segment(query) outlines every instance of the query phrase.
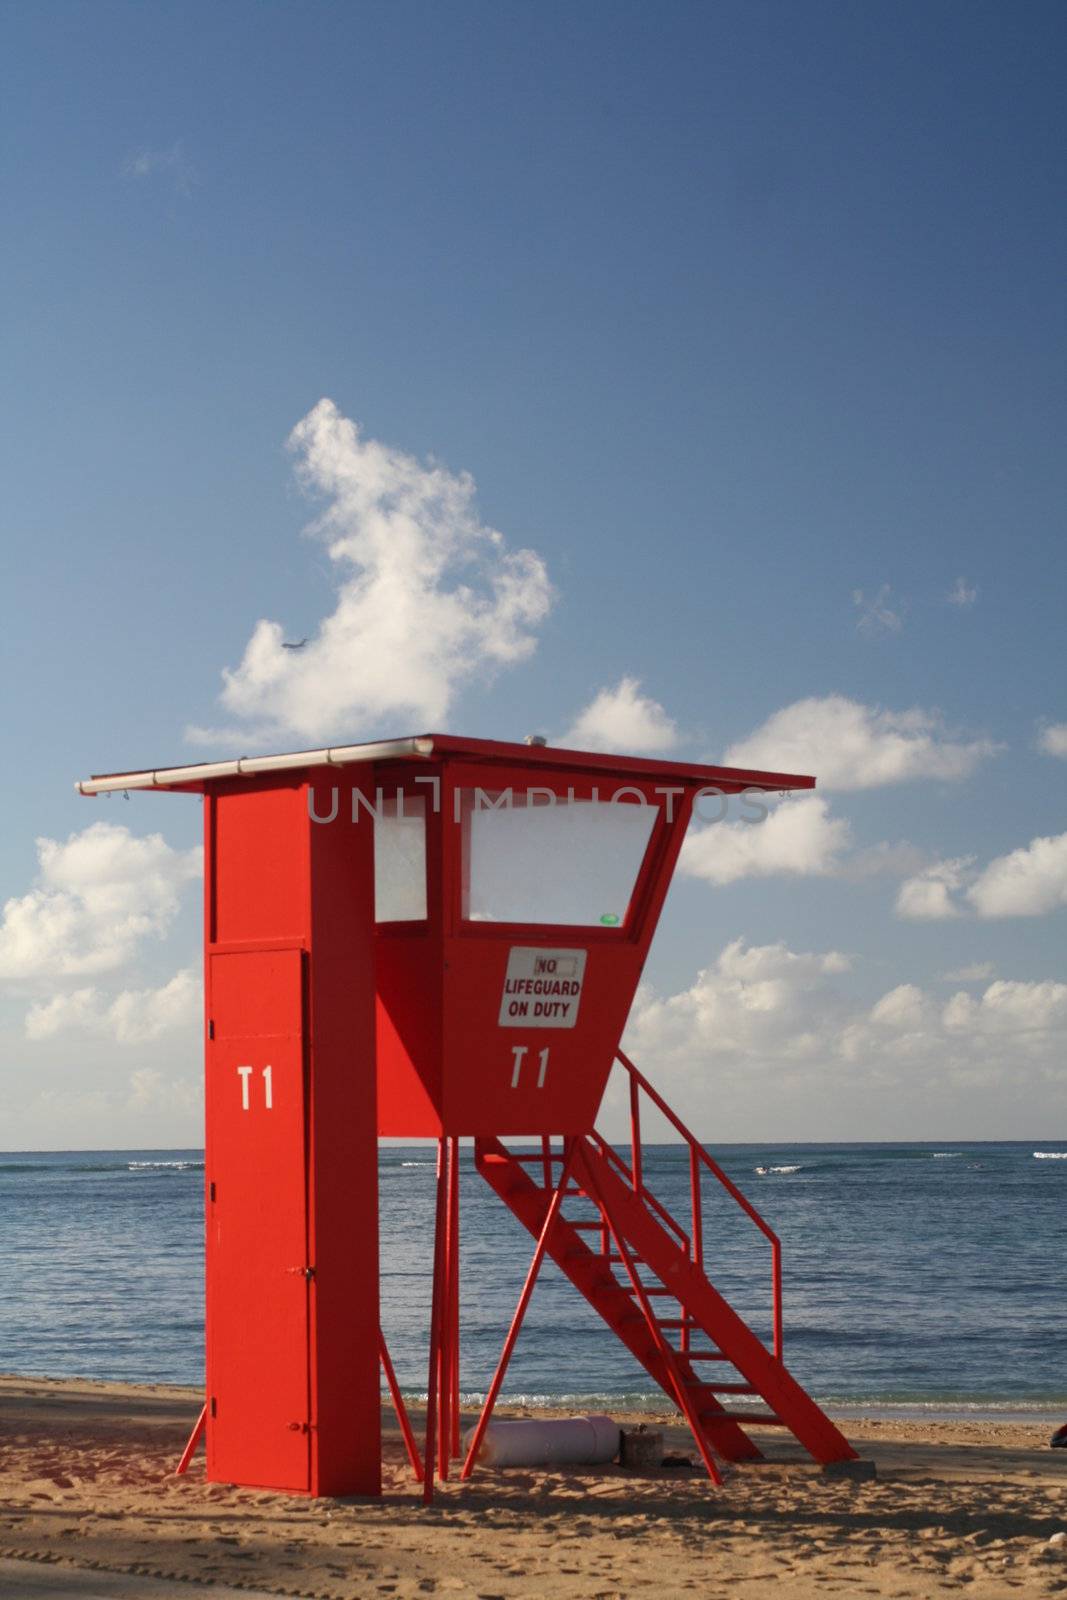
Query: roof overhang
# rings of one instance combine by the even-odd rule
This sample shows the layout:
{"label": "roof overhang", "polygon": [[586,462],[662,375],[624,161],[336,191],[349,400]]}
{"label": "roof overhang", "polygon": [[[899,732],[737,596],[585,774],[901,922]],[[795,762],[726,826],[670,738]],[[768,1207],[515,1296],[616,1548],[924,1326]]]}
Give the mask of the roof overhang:
{"label": "roof overhang", "polygon": [[444,734],[432,734],[405,738],[162,768],[94,775],[74,785],[83,796],[137,790],[205,792],[212,784],[243,777],[253,778],[276,773],[323,770],[365,763],[382,764],[440,759],[563,771],[598,773],[698,787],[767,790],[813,789],[816,781],[810,776],[687,763],[565,749],[544,745],[470,739]]}

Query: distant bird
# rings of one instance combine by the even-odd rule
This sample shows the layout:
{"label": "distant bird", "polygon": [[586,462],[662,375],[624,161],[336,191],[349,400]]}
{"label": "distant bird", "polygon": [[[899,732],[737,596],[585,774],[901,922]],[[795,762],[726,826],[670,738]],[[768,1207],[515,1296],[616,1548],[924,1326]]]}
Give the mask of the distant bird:
{"label": "distant bird", "polygon": [[299,641],[295,642],[282,641],[282,647],[288,650],[297,650],[303,648],[308,641],[307,636]]}

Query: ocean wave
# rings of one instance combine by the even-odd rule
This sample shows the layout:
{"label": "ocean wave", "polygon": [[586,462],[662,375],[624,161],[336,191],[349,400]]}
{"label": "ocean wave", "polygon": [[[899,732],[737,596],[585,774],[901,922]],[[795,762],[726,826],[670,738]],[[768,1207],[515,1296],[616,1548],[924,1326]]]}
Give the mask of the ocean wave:
{"label": "ocean wave", "polygon": [[962,1157],[965,1153],[961,1151],[934,1151],[930,1153],[932,1158],[937,1159],[949,1159]]}
{"label": "ocean wave", "polygon": [[[951,1422],[1017,1418],[1037,1422],[1061,1418],[1067,1396],[1061,1391],[1040,1399],[930,1397],[901,1398],[899,1394],[884,1396],[876,1394],[819,1394],[813,1397],[830,1412],[844,1418],[862,1416]],[[671,1403],[662,1391],[589,1391],[503,1390],[498,1403],[504,1407],[521,1407],[538,1410],[569,1410],[576,1413],[648,1412],[660,1414],[671,1409]],[[461,1404],[472,1409],[484,1405],[485,1391],[470,1388],[461,1394]],[[409,1400],[425,1402],[426,1385],[401,1385],[402,1394]],[[746,1397],[738,1403],[759,1411],[762,1404],[759,1397]]]}
{"label": "ocean wave", "polygon": [[801,1164],[794,1165],[780,1165],[758,1166],[753,1169],[757,1175],[790,1175],[804,1170]]}
{"label": "ocean wave", "polygon": [[133,1161],[127,1163],[127,1170],[131,1172],[145,1170],[176,1170],[180,1171],[193,1170],[204,1170],[204,1162],[193,1160],[174,1160],[162,1161]]}
{"label": "ocean wave", "polygon": [[137,1161],[122,1160],[95,1162],[68,1162],[16,1161],[0,1162],[0,1173],[7,1174],[25,1173],[30,1174],[50,1174],[57,1177],[72,1174],[94,1175],[127,1173],[139,1170],[155,1169],[184,1170],[203,1170],[203,1160]]}
{"label": "ocean wave", "polygon": [[1039,1421],[1061,1420],[1067,1396],[1061,1390],[1039,1399],[1030,1398],[1014,1399],[1002,1397],[989,1398],[975,1397],[964,1399],[952,1396],[943,1399],[926,1396],[911,1398],[869,1396],[846,1396],[838,1394],[821,1394],[813,1396],[818,1404],[839,1415],[860,1413],[883,1418],[917,1419],[951,1421],[1018,1418]]}
{"label": "ocean wave", "polygon": [[1033,1151],[1033,1159],[1062,1160],[1067,1160],[1067,1151]]}
{"label": "ocean wave", "polygon": [[[656,1413],[670,1412],[673,1404],[662,1391],[646,1392],[596,1392],[590,1393],[503,1391],[496,1404],[503,1407],[520,1407],[538,1410],[567,1410],[577,1413],[645,1412]],[[481,1390],[463,1390],[459,1396],[463,1408],[476,1409],[485,1404],[486,1392]],[[427,1400],[426,1386],[400,1384],[401,1392],[406,1400],[423,1403]],[[388,1390],[383,1386],[382,1399],[389,1403]]]}

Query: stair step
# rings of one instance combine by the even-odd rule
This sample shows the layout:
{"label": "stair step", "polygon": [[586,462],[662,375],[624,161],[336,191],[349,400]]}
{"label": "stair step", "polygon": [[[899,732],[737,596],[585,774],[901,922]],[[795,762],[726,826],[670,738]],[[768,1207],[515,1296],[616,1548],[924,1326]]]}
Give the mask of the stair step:
{"label": "stair step", "polygon": [[692,1350],[692,1349],[685,1352],[687,1359],[691,1361],[696,1360],[729,1362],[730,1358],[720,1351]]}
{"label": "stair step", "polygon": [[[678,1299],[677,1293],[666,1287],[655,1285],[642,1285],[643,1292],[650,1297],[666,1297]],[[620,1284],[619,1287],[627,1293],[637,1293],[631,1284]]]}
{"label": "stair step", "polygon": [[682,1331],[696,1329],[699,1325],[693,1318],[680,1318],[666,1319],[656,1318],[657,1324],[663,1330],[678,1330]]}
{"label": "stair step", "polygon": [[695,1383],[700,1387],[715,1394],[750,1395],[754,1396],[760,1394],[759,1390],[750,1384],[710,1383],[698,1378]]}
{"label": "stair step", "polygon": [[602,1231],[607,1227],[603,1220],[564,1218],[572,1228],[583,1230],[591,1230]]}

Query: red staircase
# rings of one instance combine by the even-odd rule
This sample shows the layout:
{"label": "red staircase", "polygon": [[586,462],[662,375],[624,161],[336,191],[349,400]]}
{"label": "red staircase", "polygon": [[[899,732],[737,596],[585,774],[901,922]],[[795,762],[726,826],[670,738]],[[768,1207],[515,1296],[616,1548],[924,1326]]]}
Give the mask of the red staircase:
{"label": "red staircase", "polygon": [[[773,1231],[626,1056],[617,1056],[629,1079],[632,1135],[629,1164],[599,1133],[564,1140],[561,1151],[544,1139],[540,1154],[512,1153],[496,1138],[477,1139],[474,1151],[478,1170],[539,1244],[463,1473],[471,1470],[544,1254],[549,1255],[685,1416],[711,1478],[720,1482],[716,1456],[735,1462],[762,1460],[762,1452],[744,1429],[753,1422],[789,1430],[817,1461],[825,1463],[855,1459],[856,1451],[783,1365],[780,1244]],[[702,1174],[707,1171],[718,1181],[771,1243],[773,1335],[769,1349],[714,1286],[704,1268]],[[691,1216],[685,1229],[644,1183],[640,1126],[641,1097],[647,1097],[681,1137],[689,1151]],[[565,1215],[564,1204],[581,1201],[585,1215]],[[740,1396],[763,1405],[737,1405]]]}

